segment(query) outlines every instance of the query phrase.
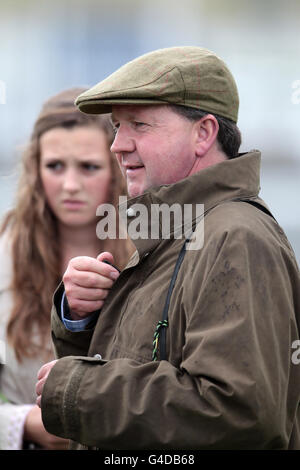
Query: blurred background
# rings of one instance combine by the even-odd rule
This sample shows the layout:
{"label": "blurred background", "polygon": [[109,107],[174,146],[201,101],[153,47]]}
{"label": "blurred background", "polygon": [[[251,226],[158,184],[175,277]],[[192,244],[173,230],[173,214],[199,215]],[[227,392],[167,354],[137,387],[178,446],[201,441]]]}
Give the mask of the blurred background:
{"label": "blurred background", "polygon": [[224,59],[237,81],[240,97],[239,127],[243,136],[242,152],[258,148],[262,153],[261,194],[286,233],[300,262],[300,0],[251,0],[184,0],[66,0],[1,0],[0,9],[0,217],[12,205],[18,169],[17,165],[22,148],[28,139],[35,119],[44,100],[65,88],[81,85],[92,86],[122,65],[137,56],[158,48],[182,45],[198,45],[212,50]]}

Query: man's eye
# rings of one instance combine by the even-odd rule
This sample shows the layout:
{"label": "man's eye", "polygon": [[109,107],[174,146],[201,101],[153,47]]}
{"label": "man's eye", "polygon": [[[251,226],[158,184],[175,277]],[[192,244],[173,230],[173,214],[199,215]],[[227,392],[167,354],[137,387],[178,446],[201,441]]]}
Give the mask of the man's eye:
{"label": "man's eye", "polygon": [[112,128],[113,133],[112,137],[112,141],[113,143],[115,139],[118,131],[118,127],[117,125],[113,125]]}
{"label": "man's eye", "polygon": [[136,128],[140,128],[141,127],[146,126],[146,124],[142,122],[135,121],[134,123],[133,123]]}

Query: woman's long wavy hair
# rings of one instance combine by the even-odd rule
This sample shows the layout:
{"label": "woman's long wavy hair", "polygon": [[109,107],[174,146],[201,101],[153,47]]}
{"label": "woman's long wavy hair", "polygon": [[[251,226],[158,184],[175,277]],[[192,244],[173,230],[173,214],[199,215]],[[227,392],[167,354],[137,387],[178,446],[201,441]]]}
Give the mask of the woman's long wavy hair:
{"label": "woman's long wavy hair", "polygon": [[[50,325],[50,315],[53,293],[61,279],[60,264],[61,257],[58,234],[57,220],[47,203],[40,176],[40,137],[46,131],[56,127],[97,126],[105,132],[109,149],[113,139],[113,128],[107,115],[87,115],[80,112],[74,105],[75,98],[86,89],[74,88],[62,92],[49,99],[44,105],[35,123],[29,144],[25,150],[21,163],[21,171],[14,208],[7,213],[2,223],[1,234],[8,231],[12,252],[12,265],[13,271],[11,287],[13,300],[13,306],[7,328],[7,339],[14,349],[17,358],[20,362],[23,357],[33,357],[43,350],[41,345],[49,343]],[[99,240],[99,251],[109,251],[113,253],[115,262],[119,267],[123,268],[132,252],[132,246],[129,240],[125,239],[107,240]],[[110,199],[106,201],[117,207],[119,195],[127,195],[125,181],[122,175],[115,157],[111,154],[112,177]]]}

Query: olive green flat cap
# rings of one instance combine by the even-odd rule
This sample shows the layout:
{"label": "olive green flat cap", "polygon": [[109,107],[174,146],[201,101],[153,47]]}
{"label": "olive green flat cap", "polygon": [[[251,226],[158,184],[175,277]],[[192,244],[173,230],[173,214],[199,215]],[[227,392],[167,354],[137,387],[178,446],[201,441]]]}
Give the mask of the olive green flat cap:
{"label": "olive green flat cap", "polygon": [[200,47],[184,46],[157,50],[141,56],[124,65],[104,80],[78,96],[75,103],[83,113],[94,114],[110,113],[112,105],[140,105],[163,104],[177,104],[199,109],[225,117],[237,123],[239,101],[237,88],[234,78],[224,62],[215,53]]}

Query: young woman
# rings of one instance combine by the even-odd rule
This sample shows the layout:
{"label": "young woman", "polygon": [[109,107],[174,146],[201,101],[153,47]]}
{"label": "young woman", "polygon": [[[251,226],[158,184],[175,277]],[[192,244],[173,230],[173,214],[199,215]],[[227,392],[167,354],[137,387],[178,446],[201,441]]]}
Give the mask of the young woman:
{"label": "young woman", "polygon": [[109,150],[114,135],[108,116],[86,115],[78,111],[73,102],[84,89],[71,89],[58,94],[45,103],[35,123],[30,142],[22,160],[22,168],[15,207],[6,214],[2,225],[0,243],[0,339],[5,355],[0,362],[0,449],[20,449],[34,446],[49,449],[66,448],[67,442],[46,432],[42,423],[40,410],[35,403],[35,386],[37,372],[43,363],[54,358],[50,338],[50,315],[52,296],[71,258],[81,255],[97,257],[100,252],[109,251],[114,255],[115,264],[122,269],[126,264],[133,250],[131,243],[128,239],[100,240],[96,233],[97,218],[96,209],[101,203],[110,203],[117,206],[120,195],[126,195],[126,186],[115,158]]}

